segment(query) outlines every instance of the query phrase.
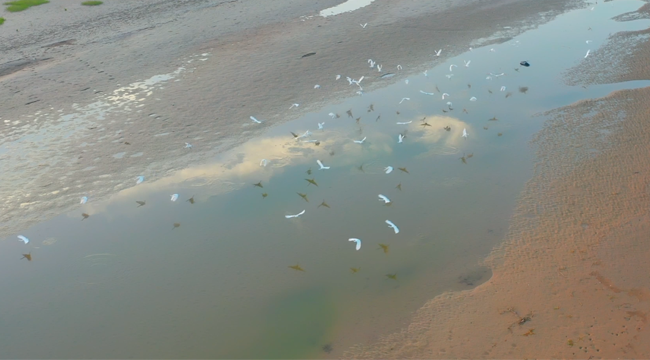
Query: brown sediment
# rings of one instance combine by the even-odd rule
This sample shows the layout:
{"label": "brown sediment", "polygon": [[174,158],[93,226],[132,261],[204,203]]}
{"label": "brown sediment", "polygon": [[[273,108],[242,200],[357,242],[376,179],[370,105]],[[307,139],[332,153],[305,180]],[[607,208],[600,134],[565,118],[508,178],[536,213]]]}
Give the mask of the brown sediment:
{"label": "brown sediment", "polygon": [[[545,113],[550,118],[532,142],[538,152],[535,173],[522,193],[505,242],[485,261],[493,270],[492,279],[473,290],[444,294],[428,302],[414,315],[412,323],[400,332],[392,334],[371,345],[356,345],[345,354],[349,358],[616,358],[647,357],[650,352],[650,333],[647,327],[647,318],[650,311],[650,242],[646,239],[650,229],[650,131],[646,125],[650,114],[650,88],[614,92],[605,98],[584,101]],[[594,81],[647,79],[649,67],[631,60],[627,73],[591,79]],[[617,44],[617,51],[632,53],[631,59],[642,59],[650,50],[649,42]],[[605,73],[607,62],[595,52],[592,74]]]}
{"label": "brown sediment", "polygon": [[[565,77],[567,85],[581,85],[602,84],[638,80],[650,80],[650,63],[648,59],[650,55],[650,49],[646,46],[636,46],[636,44],[647,42],[650,38],[650,28],[645,30],[620,32],[610,36],[606,43],[596,50],[591,52],[588,58],[584,60],[577,66],[567,71]],[[613,18],[618,21],[631,21],[643,19],[650,19],[650,3],[646,3],[636,11],[623,14]]]}

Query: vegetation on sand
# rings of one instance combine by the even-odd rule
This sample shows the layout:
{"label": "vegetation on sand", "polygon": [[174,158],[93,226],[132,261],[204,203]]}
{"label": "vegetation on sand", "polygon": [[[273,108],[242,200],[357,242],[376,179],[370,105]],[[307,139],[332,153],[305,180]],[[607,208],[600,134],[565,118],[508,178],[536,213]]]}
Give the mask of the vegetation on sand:
{"label": "vegetation on sand", "polygon": [[103,4],[103,2],[101,1],[86,1],[82,2],[82,5],[91,6],[95,6]]}
{"label": "vegetation on sand", "polygon": [[25,10],[30,7],[45,4],[50,2],[47,0],[17,0],[13,1],[3,3],[8,6],[6,10],[10,12],[17,12]]}
{"label": "vegetation on sand", "polygon": [[2,17],[0,17],[0,25],[2,25],[5,21],[6,20]]}

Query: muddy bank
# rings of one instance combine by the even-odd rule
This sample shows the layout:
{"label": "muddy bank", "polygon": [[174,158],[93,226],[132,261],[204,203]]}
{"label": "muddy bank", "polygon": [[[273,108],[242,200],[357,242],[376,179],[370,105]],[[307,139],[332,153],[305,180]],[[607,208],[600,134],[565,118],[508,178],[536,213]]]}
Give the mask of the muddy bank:
{"label": "muddy bank", "polygon": [[[522,194],[505,242],[485,261],[493,270],[493,279],[471,291],[448,293],[432,300],[418,311],[409,327],[370,346],[357,346],[347,353],[350,358],[616,358],[646,357],[650,351],[647,318],[650,307],[650,280],[647,275],[650,269],[646,260],[650,253],[647,237],[650,221],[648,210],[650,173],[647,155],[650,150],[646,120],[650,115],[648,104],[650,89],[615,92],[604,98],[581,102],[543,114],[550,118],[531,143],[538,153],[535,174]],[[622,43],[611,49],[638,59],[650,49],[648,41]],[[594,53],[589,74],[607,74],[611,69],[609,58],[599,51]],[[628,73],[617,73],[607,79],[646,79],[646,67],[630,65]]]}
{"label": "muddy bank", "polygon": [[[146,1],[134,6],[123,3],[107,3],[98,7],[82,7],[72,0],[42,5],[8,17],[0,35],[2,72],[0,92],[3,102],[0,156],[2,163],[2,195],[0,234],[6,235],[73,208],[81,196],[89,196],[93,202],[134,184],[135,176],[143,175],[150,181],[192,163],[201,162],[260,133],[268,126],[293,119],[306,111],[319,110],[335,99],[355,95],[343,78],[365,76],[364,85],[366,91],[400,79],[471,46],[502,41],[581,3],[577,1],[493,1],[488,4],[470,0],[434,4],[426,1],[377,2],[355,12],[324,18],[316,16],[319,11],[339,1],[290,2],[281,1],[261,7],[253,1]],[[379,80],[365,62],[370,57],[395,73],[397,63],[405,69],[388,80]],[[251,114],[267,121],[261,126],[252,126]],[[292,103],[301,103],[299,110],[287,110]],[[442,48],[441,58],[433,58],[433,51]],[[192,151],[184,150],[185,141],[194,144]],[[300,57],[312,51],[317,54],[306,58]],[[333,79],[338,73],[344,77],[337,82]]]}

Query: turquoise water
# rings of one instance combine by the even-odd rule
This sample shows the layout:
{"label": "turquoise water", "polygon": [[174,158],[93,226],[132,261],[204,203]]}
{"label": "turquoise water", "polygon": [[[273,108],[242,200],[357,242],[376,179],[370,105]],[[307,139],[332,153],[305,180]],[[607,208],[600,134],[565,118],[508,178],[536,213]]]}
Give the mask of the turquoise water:
{"label": "turquoise water", "polygon": [[[296,358],[328,356],[323,347],[330,344],[333,357],[351,344],[368,341],[406,325],[410,313],[443,291],[467,289],[487,280],[490,275],[479,263],[503,237],[518,195],[531,173],[534,158],[527,143],[545,119],[532,115],[586,98],[601,97],[615,90],[648,86],[648,82],[634,82],[584,88],[565,86],[561,77],[564,71],[580,63],[589,48],[593,52],[614,32],[647,28],[648,21],[617,23],[608,19],[641,6],[641,1],[617,1],[571,12],[502,44],[473,49],[423,73],[405,75],[406,69],[398,73],[399,82],[328,106],[299,120],[270,128],[264,137],[252,140],[208,163],[195,165],[154,182],[143,183],[99,203],[92,200],[75,211],[20,232],[33,241],[27,246],[10,237],[0,245],[0,298],[0,346],[4,357],[202,358]],[[320,145],[295,140],[290,133],[302,134],[309,129]],[[358,252],[347,238],[361,238],[362,247]],[[388,219],[401,228],[397,235],[383,222]],[[393,201],[386,207],[377,196],[382,193]],[[332,168],[318,171],[317,158]],[[20,260],[21,253],[32,253],[33,261]],[[304,215],[290,220],[284,217],[304,210]],[[526,59],[533,65],[524,69],[517,64]],[[170,194],[180,193],[179,201],[170,202]],[[396,141],[399,133],[407,134],[402,144]],[[387,165],[395,168],[389,175],[382,171]],[[450,64],[458,65],[448,80]],[[288,268],[299,263],[304,272]],[[470,133],[467,139],[461,137],[463,128]],[[332,120],[327,114],[332,112],[341,116]],[[260,166],[261,159],[268,159],[267,167]],[[367,76],[379,74],[369,67]],[[386,254],[378,244],[390,246]],[[325,122],[323,131],[318,130],[318,122]],[[363,145],[352,142],[367,137]],[[423,117],[431,127],[421,126]],[[441,92],[451,94],[442,101]],[[315,179],[317,187],[304,179]],[[82,221],[81,212],[91,215]],[[141,208],[135,201],[147,201]],[[472,60],[468,68],[462,60]],[[263,188],[252,186],[261,181]]]}

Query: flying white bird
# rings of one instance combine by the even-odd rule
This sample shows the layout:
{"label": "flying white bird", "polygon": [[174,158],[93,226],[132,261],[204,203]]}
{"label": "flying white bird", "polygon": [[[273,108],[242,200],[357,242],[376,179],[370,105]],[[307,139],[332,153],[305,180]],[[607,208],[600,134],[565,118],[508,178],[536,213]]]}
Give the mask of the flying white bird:
{"label": "flying white bird", "polygon": [[331,111],[328,115],[332,118],[335,118],[336,116],[336,114],[332,112]]}
{"label": "flying white bird", "polygon": [[405,79],[405,84],[409,85],[407,84],[409,84],[409,80],[407,79]]}
{"label": "flying white bird", "polygon": [[420,93],[427,95],[434,95],[434,93],[426,92],[425,92],[422,90],[420,90]]}
{"label": "flying white bird", "polygon": [[140,176],[136,177],[136,185],[142,183],[144,180],[144,176]]}
{"label": "flying white bird", "polygon": [[385,195],[379,194],[378,196],[380,201],[384,201],[385,204],[387,204],[391,202],[390,199],[388,199]]}
{"label": "flying white bird", "polygon": [[262,159],[260,163],[260,166],[266,167],[268,162],[267,159]]}
{"label": "flying white bird", "polygon": [[468,138],[468,134],[466,129],[464,127],[462,135],[463,138]]}
{"label": "flying white bird", "polygon": [[349,85],[352,85],[353,81],[349,76],[347,77],[346,78],[349,83]]}
{"label": "flying white bird", "polygon": [[359,144],[363,144],[363,143],[366,139],[368,137],[365,137],[361,140],[352,140],[356,143]]}
{"label": "flying white bird", "polygon": [[84,204],[87,203],[88,199],[88,197],[87,196],[83,196],[82,198],[81,196],[80,203],[80,204]]}
{"label": "flying white bird", "polygon": [[469,67],[469,65],[471,62],[471,60],[466,61],[464,60],[463,59],[465,66],[465,67]]}
{"label": "flying white bird", "polygon": [[590,51],[589,49],[584,57],[585,59],[589,56],[590,52]]}
{"label": "flying white bird", "polygon": [[360,250],[361,246],[361,240],[357,238],[349,238],[350,243],[351,242],[355,242],[356,244],[356,249],[357,251]]}
{"label": "flying white bird", "polygon": [[179,195],[180,194],[172,194],[171,197],[171,201],[174,202],[178,199]]}
{"label": "flying white bird", "polygon": [[449,68],[449,71],[452,72],[453,67],[457,67],[457,65],[453,64],[451,64]]}
{"label": "flying white bird", "polygon": [[398,64],[397,67],[398,70],[402,70],[402,66]]}
{"label": "flying white bird", "polygon": [[507,87],[503,86],[500,88],[500,92],[501,90],[502,92],[506,90],[506,88]]}
{"label": "flying white bird", "polygon": [[497,51],[493,48],[491,48],[490,50],[491,52],[495,52]]}
{"label": "flying white bird", "polygon": [[446,104],[450,107],[453,105],[452,102],[448,101]]}
{"label": "flying white bird", "polygon": [[193,146],[189,143],[186,142],[185,144],[185,148],[191,149]]}
{"label": "flying white bird", "polygon": [[440,56],[442,49],[439,49],[436,53],[435,51],[435,56]]}
{"label": "flying white bird", "polygon": [[324,126],[325,122],[321,122],[323,123],[318,123],[318,128],[319,130],[323,130],[324,128]]}
{"label": "flying white bird", "polygon": [[476,97],[475,97],[471,97],[469,100],[473,102],[478,100],[477,99]]}
{"label": "flying white bird", "polygon": [[289,219],[290,218],[296,218],[302,215],[307,211],[305,210],[304,210],[299,213],[294,215],[285,215],[285,218]]}
{"label": "flying white bird", "polygon": [[384,170],[386,174],[390,174],[393,170],[393,167],[391,166],[387,166]]}
{"label": "flying white bird", "polygon": [[425,70],[423,73],[425,77],[428,77],[428,70]]}
{"label": "flying white bird", "polygon": [[301,138],[307,137],[313,134],[308,130],[307,131],[298,137]]}
{"label": "flying white bird", "polygon": [[402,99],[399,103],[400,104],[406,100],[410,101],[410,98],[405,98],[407,97],[403,98]]}
{"label": "flying white bird", "polygon": [[385,220],[386,224],[388,224],[388,226],[394,230],[395,234],[399,233],[400,230],[399,229],[394,223],[389,220]]}
{"label": "flying white bird", "polygon": [[328,165],[327,167],[323,165],[324,164],[320,161],[322,160],[317,160],[317,164],[318,164],[320,168],[319,170],[323,170],[330,169],[330,168]]}
{"label": "flying white bird", "polygon": [[402,143],[404,138],[404,135],[400,134],[398,136],[398,143]]}
{"label": "flying white bird", "polygon": [[27,244],[31,241],[28,238],[22,235],[18,235],[17,238],[20,240],[18,241],[23,241],[25,245],[26,244]]}
{"label": "flying white bird", "polygon": [[295,103],[291,105],[290,108],[291,109],[295,107],[299,107],[300,105],[296,103]]}
{"label": "flying white bird", "polygon": [[442,95],[442,99],[444,100],[446,96],[451,96],[447,93],[443,93]]}
{"label": "flying white bird", "polygon": [[373,68],[375,66],[376,62],[371,59],[367,59],[369,60],[367,61],[370,66],[370,68]]}
{"label": "flying white bird", "polygon": [[377,67],[378,72],[381,72],[382,67],[383,66],[378,64]]}
{"label": "flying white bird", "polygon": [[586,40],[586,44],[588,44],[593,41],[589,40]]}
{"label": "flying white bird", "polygon": [[263,122],[257,119],[253,116],[250,116],[250,119],[256,123],[260,124]]}
{"label": "flying white bird", "polygon": [[315,143],[319,142],[318,140],[314,139],[309,139],[311,140],[307,140],[301,141],[304,143]]}
{"label": "flying white bird", "polygon": [[339,80],[341,77],[341,75],[336,75],[336,76],[335,80]]}
{"label": "flying white bird", "polygon": [[321,86],[319,84],[315,84],[317,85],[314,85],[314,89],[319,89]]}
{"label": "flying white bird", "polygon": [[361,24],[359,25],[363,28],[367,28],[365,27],[369,24],[367,23],[363,24]]}
{"label": "flying white bird", "polygon": [[506,74],[502,72],[503,73],[497,74],[490,73],[491,76],[498,77],[503,76]]}
{"label": "flying white bird", "polygon": [[491,76],[487,76],[486,79],[487,80],[492,80],[492,77]]}
{"label": "flying white bird", "polygon": [[412,121],[407,121],[409,122],[398,122],[395,124],[402,125],[406,125],[412,123]]}
{"label": "flying white bird", "polygon": [[446,74],[448,75],[444,75],[449,79],[451,79],[451,76],[452,78],[454,74]]}

